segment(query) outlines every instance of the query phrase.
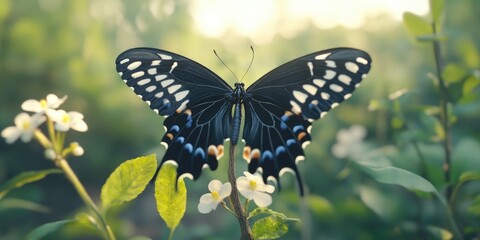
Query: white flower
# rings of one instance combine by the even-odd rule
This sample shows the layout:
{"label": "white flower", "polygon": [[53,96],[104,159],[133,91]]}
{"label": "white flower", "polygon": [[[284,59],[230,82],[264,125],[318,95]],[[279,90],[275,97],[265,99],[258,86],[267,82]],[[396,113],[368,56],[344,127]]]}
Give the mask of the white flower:
{"label": "white flower", "polygon": [[353,125],[348,129],[343,129],[339,130],[336,137],[337,141],[332,148],[332,153],[335,157],[340,158],[353,157],[357,156],[362,153],[364,147],[363,140],[366,137],[367,131],[365,127],[361,125]]}
{"label": "white flower", "polygon": [[21,113],[16,116],[14,122],[16,126],[11,126],[6,128],[1,132],[1,136],[5,138],[7,143],[10,144],[14,142],[19,138],[24,142],[28,142],[31,140],[34,133],[38,126],[45,121],[45,117],[40,115],[35,115],[31,116],[26,113]]}
{"label": "white flower", "polygon": [[51,111],[50,110],[52,119],[55,123],[55,129],[59,131],[65,132],[69,130],[71,128],[77,131],[84,132],[88,130],[88,126],[87,125],[84,121],[83,119],[83,115],[81,113],[74,111],[66,112],[63,110],[59,110],[57,111]]}
{"label": "white flower", "polygon": [[264,184],[262,177],[258,174],[254,175],[248,172],[244,172],[244,176],[239,177],[236,181],[238,190],[244,197],[250,200],[254,200],[255,204],[260,207],[265,207],[269,206],[272,202],[272,198],[268,193],[274,193],[275,187],[271,185]]}
{"label": "white flower", "polygon": [[217,205],[222,202],[224,198],[228,197],[231,193],[232,187],[231,189],[231,184],[227,182],[227,183],[223,184],[218,180],[213,180],[209,183],[208,188],[211,193],[203,194],[200,199],[200,201],[198,207],[199,212],[205,214],[211,212],[211,211],[216,209]]}
{"label": "white flower", "polygon": [[64,96],[64,97],[60,99],[54,94],[48,94],[46,98],[47,99],[42,99],[39,101],[32,99],[26,100],[21,106],[23,110],[31,112],[43,114],[44,113],[49,113],[48,109],[55,109],[57,108],[66,100],[67,96]]}
{"label": "white flower", "polygon": [[84,153],[84,149],[80,146],[78,142],[72,142],[70,145],[71,150],[72,148],[72,154],[75,156],[82,156]]}

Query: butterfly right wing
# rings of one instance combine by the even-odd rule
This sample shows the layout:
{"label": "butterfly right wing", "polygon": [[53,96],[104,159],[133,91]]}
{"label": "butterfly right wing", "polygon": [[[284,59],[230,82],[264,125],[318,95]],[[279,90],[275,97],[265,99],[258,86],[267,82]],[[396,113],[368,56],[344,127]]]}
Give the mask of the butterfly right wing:
{"label": "butterfly right wing", "polygon": [[164,124],[166,131],[161,143],[166,146],[167,150],[162,160],[162,164],[167,161],[174,161],[177,165],[177,176],[190,176],[196,179],[200,175],[202,168],[206,165],[214,170],[218,167],[218,160],[223,154],[223,143],[225,139],[229,138],[232,119],[231,115],[232,103],[225,99],[226,95],[232,92],[232,88],[212,71],[190,59],[167,51],[150,48],[135,48],[126,51],[119,55],[116,61],[117,70],[121,77],[130,88],[149,105],[152,110],[166,117]]}

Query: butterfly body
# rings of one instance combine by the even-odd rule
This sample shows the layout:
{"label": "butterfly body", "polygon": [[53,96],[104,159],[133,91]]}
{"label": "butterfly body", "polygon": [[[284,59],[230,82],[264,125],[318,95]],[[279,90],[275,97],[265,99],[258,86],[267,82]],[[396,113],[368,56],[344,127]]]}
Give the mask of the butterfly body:
{"label": "butterfly body", "polygon": [[161,143],[168,149],[161,162],[171,161],[176,164],[179,177],[189,176],[195,179],[199,177],[204,166],[214,170],[218,167],[218,161],[224,154],[224,140],[229,139],[234,146],[240,137],[241,122],[244,118],[242,139],[245,144],[243,151],[243,157],[248,163],[249,172],[261,171],[265,181],[269,178],[276,180],[285,172],[293,172],[299,182],[301,193],[303,190],[296,163],[304,159],[304,149],[311,141],[311,122],[325,116],[327,112],[349,97],[370,70],[371,60],[368,54],[360,50],[348,48],[329,49],[309,54],[286,63],[266,74],[246,89],[243,83],[235,83],[234,89],[213,72],[200,64],[183,56],[163,50],[150,48],[134,48],[121,53],[116,60],[117,70],[128,86],[157,113],[166,117],[164,124],[166,131]]}

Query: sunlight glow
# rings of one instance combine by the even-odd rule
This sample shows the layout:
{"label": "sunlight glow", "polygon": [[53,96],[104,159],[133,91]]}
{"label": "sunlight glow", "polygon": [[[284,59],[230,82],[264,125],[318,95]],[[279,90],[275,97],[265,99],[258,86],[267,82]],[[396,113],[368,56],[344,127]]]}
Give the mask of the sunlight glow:
{"label": "sunlight glow", "polygon": [[293,35],[304,28],[310,22],[319,28],[326,29],[341,26],[348,28],[361,28],[367,19],[383,15],[387,15],[396,20],[401,20],[403,12],[408,11],[418,14],[426,14],[428,10],[428,0],[367,0],[363,1],[353,0],[338,0],[334,1],[324,0],[285,0],[281,1],[269,0],[244,0],[240,1],[232,0],[194,0],[190,10],[199,31],[210,37],[218,38],[228,33],[233,33],[248,37],[257,43],[266,43],[277,33],[287,37]]}

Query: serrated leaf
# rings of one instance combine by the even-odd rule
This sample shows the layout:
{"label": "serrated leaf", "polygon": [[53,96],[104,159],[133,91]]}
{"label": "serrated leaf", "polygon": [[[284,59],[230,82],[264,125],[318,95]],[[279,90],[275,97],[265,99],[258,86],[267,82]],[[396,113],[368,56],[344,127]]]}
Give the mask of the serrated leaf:
{"label": "serrated leaf", "polygon": [[156,156],[153,154],[148,156],[140,157],[131,160],[127,160],[114,170],[103,186],[101,192],[101,198],[102,204],[106,212],[111,207],[120,205],[125,202],[133,200],[141,193],[142,193],[147,185],[153,177],[156,171],[157,163]]}
{"label": "serrated leaf", "polygon": [[450,63],[445,66],[442,73],[442,76],[445,81],[450,84],[453,83],[455,83],[461,80],[467,75],[468,71],[468,70],[458,64]]}
{"label": "serrated leaf", "polygon": [[62,173],[62,171],[58,169],[47,169],[49,170],[34,171],[24,172],[19,174],[1,185],[0,186],[0,199],[1,199],[12,190],[18,188],[19,188],[26,184],[38,181],[44,178],[48,175],[51,174],[55,174]]}
{"label": "serrated leaf", "polygon": [[438,25],[440,25],[443,14],[444,4],[444,0],[430,0],[431,10],[433,18],[433,21]]}
{"label": "serrated leaf", "polygon": [[274,214],[278,214],[278,212],[276,212],[268,208],[262,207],[258,207],[249,213],[248,218],[248,219],[262,214],[266,214],[270,215]]}
{"label": "serrated leaf", "polygon": [[32,231],[30,232],[26,238],[28,240],[33,240],[42,239],[48,235],[55,232],[59,230],[66,225],[72,223],[76,222],[76,220],[61,220],[63,221],[58,221],[44,224],[36,228]]}
{"label": "serrated leaf", "polygon": [[425,19],[417,15],[410,12],[407,12],[403,14],[403,16],[404,24],[412,35],[416,37],[424,35],[431,35],[433,32],[430,23]]}
{"label": "serrated leaf", "polygon": [[288,232],[288,226],[286,222],[286,217],[282,214],[277,214],[262,218],[256,221],[253,225],[252,229],[252,233],[255,239],[276,239],[281,237]]}
{"label": "serrated leaf", "polygon": [[175,184],[177,180],[177,175],[176,168],[171,164],[164,164],[161,168],[156,179],[155,184],[155,196],[157,205],[157,209],[161,217],[169,228],[173,232],[180,222],[184,215],[186,209],[187,193],[184,181],[181,179],[178,180],[177,184]]}

